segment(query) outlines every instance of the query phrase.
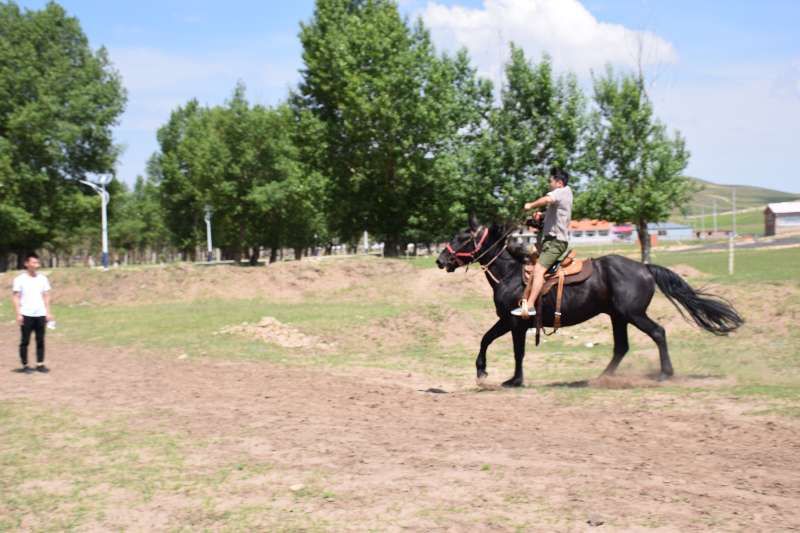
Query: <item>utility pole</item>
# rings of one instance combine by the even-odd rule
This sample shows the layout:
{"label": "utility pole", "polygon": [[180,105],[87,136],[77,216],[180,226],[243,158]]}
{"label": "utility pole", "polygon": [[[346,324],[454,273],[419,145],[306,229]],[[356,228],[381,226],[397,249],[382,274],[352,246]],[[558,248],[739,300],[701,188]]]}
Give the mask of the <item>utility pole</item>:
{"label": "utility pole", "polygon": [[701,208],[701,236],[704,236],[705,232],[705,208],[704,204]]}
{"label": "utility pole", "polygon": [[734,185],[732,188],[732,228],[729,239],[729,275],[734,275],[735,236],[736,238],[736,189]]}
{"label": "utility pole", "polygon": [[100,195],[101,199],[101,219],[102,241],[102,260],[103,270],[107,271],[109,267],[109,253],[107,213],[107,207],[110,200],[110,196],[106,188],[112,179],[110,175],[105,175],[98,178],[98,183],[94,183],[86,180],[80,180],[80,183],[87,185]]}
{"label": "utility pole", "polygon": [[729,260],[728,265],[729,275],[734,275],[734,251],[735,245],[733,232],[731,232],[729,236]]}
{"label": "utility pole", "polygon": [[211,206],[206,205],[204,219],[206,224],[207,240],[207,262],[211,262],[213,259],[212,232],[211,226],[212,214],[213,212]]}
{"label": "utility pole", "polygon": [[713,204],[713,230],[715,234],[718,230],[717,219],[717,201],[715,197]]}

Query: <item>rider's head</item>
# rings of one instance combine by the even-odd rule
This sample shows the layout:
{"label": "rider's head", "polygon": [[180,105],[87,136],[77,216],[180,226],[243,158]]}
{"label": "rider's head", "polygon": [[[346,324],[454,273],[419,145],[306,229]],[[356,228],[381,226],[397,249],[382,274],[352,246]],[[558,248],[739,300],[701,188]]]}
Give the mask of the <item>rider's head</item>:
{"label": "rider's head", "polygon": [[559,167],[554,167],[551,169],[549,181],[551,190],[558,188],[567,186],[569,181],[569,176],[567,172]]}

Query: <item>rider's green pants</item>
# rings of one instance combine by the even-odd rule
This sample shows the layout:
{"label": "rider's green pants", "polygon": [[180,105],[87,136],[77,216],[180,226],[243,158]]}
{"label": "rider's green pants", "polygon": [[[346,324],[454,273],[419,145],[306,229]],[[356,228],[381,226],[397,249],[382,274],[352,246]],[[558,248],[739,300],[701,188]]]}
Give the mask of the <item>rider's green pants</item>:
{"label": "rider's green pants", "polygon": [[548,236],[544,238],[541,252],[538,259],[538,263],[544,267],[549,269],[567,249],[569,243],[559,240],[552,236]]}

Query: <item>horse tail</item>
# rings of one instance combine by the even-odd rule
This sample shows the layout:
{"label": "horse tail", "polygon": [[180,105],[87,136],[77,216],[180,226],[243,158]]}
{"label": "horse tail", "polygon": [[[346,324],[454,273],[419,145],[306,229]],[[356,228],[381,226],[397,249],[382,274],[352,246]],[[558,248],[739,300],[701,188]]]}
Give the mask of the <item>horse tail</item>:
{"label": "horse tail", "polygon": [[656,265],[646,265],[659,288],[681,314],[684,319],[688,320],[681,307],[686,309],[694,322],[703,329],[717,335],[724,335],[736,330],[744,323],[743,319],[728,301],[720,297],[706,292],[702,289],[694,289],[680,276],[669,269]]}

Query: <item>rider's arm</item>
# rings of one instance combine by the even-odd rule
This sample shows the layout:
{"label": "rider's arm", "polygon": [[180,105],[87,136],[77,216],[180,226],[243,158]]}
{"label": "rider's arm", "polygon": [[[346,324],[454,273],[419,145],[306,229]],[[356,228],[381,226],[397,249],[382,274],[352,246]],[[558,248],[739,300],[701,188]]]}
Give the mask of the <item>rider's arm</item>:
{"label": "rider's arm", "polygon": [[525,203],[524,209],[527,210],[538,209],[546,206],[555,200],[549,195],[546,195],[532,202]]}

